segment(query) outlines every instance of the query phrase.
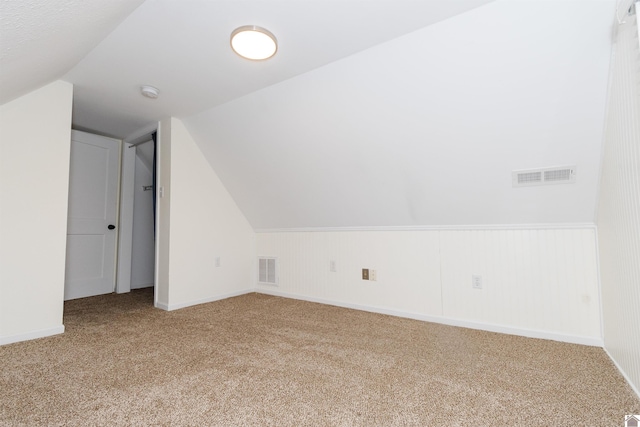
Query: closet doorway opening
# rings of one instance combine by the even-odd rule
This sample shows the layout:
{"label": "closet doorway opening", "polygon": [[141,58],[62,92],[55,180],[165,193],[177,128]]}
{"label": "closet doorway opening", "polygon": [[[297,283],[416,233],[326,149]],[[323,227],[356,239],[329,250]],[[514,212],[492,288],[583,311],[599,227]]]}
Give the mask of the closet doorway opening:
{"label": "closet doorway opening", "polygon": [[[126,292],[130,290],[154,287],[155,281],[155,212],[156,194],[155,175],[156,165],[155,156],[156,146],[155,142],[156,134],[154,132],[129,143],[123,143],[123,157],[122,208],[121,217],[124,223],[129,218],[131,231],[130,248],[125,247],[128,239],[123,238],[119,250],[119,271],[116,289],[118,293]],[[130,260],[130,267],[126,266],[128,260]],[[131,202],[127,205],[125,197]],[[130,256],[125,255],[130,249]]]}
{"label": "closet doorway opening", "polygon": [[69,182],[69,198],[65,286],[64,301],[111,293],[127,293],[133,289],[154,288],[156,251],[155,236],[155,209],[156,131],[150,132],[135,140],[128,142],[84,131],[72,130]]}

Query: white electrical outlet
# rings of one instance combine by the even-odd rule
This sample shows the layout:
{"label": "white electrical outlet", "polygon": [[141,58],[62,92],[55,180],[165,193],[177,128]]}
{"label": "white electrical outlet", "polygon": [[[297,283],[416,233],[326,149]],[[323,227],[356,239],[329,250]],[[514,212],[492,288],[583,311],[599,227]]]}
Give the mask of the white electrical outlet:
{"label": "white electrical outlet", "polygon": [[220,267],[221,265],[221,256],[220,258],[219,256],[215,258],[215,267]]}
{"label": "white electrical outlet", "polygon": [[376,270],[370,269],[369,272],[369,280],[372,281],[376,281],[377,279],[377,274]]}
{"label": "white electrical outlet", "polygon": [[336,261],[334,260],[330,260],[330,266],[329,264],[330,270],[330,272],[336,272],[337,270],[336,265]]}
{"label": "white electrical outlet", "polygon": [[472,288],[477,289],[482,289],[483,284],[482,283],[482,276],[478,275],[472,275]]}

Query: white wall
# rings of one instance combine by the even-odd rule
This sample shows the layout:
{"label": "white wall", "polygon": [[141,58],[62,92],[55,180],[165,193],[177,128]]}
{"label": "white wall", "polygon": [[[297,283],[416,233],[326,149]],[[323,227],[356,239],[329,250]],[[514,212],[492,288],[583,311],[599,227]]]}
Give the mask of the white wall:
{"label": "white wall", "polygon": [[[377,232],[321,232],[257,233],[257,256],[278,256],[279,270],[279,282],[277,289],[259,284],[258,290],[275,290],[297,297],[307,297],[345,304],[394,310],[401,312],[438,316],[442,315],[440,276],[439,233],[436,231],[402,232],[381,231]],[[377,281],[362,281],[361,268],[377,269]],[[333,259],[336,263],[336,272],[330,272],[330,263]]]}
{"label": "white wall", "polygon": [[[170,310],[246,292],[252,288],[253,255],[255,250],[255,242],[253,230],[206,160],[180,120],[172,118],[161,121],[160,183],[165,189],[165,198],[161,199],[161,216],[170,210],[169,235],[170,246],[160,262],[166,263],[168,267],[160,267],[160,274],[167,275],[159,281],[166,288],[166,301],[158,300],[160,306]],[[167,146],[170,146],[170,177],[164,176],[168,161],[165,156]],[[163,235],[160,245],[164,247],[167,235]],[[216,267],[216,260],[219,256],[221,265]]]}
{"label": "white wall", "polygon": [[62,324],[65,264],[72,97],[73,87],[69,83],[57,81],[0,107],[0,344],[40,337],[63,332],[64,328]]}
{"label": "white wall", "polygon": [[155,253],[154,230],[153,191],[144,191],[142,186],[151,186],[153,183],[153,177],[151,172],[137,154],[135,164],[134,204],[133,213],[132,243],[131,270],[131,289],[153,286],[154,282]]}
{"label": "white wall", "polygon": [[640,396],[640,54],[636,16],[624,18],[628,23],[618,27],[618,37],[615,49],[609,98],[609,109],[604,147],[601,183],[597,218],[601,277],[604,333],[604,343],[607,351]]}
{"label": "white wall", "polygon": [[[599,296],[595,229],[537,229],[440,231],[443,304],[444,317],[534,331],[540,331],[574,338],[579,343],[583,337],[586,342],[601,343],[600,300]],[[472,289],[471,275],[482,275],[483,290]]]}
{"label": "white wall", "polygon": [[171,155],[172,125],[173,119],[166,118],[160,121],[157,132],[156,159],[157,163],[156,192],[156,251],[155,274],[155,306],[167,309],[169,305],[169,290],[170,282],[169,271],[171,242],[170,237],[171,211]]}
{"label": "white wall", "polygon": [[[524,229],[298,232],[257,233],[257,256],[277,256],[279,264],[279,282],[277,286],[257,285],[258,291],[291,297],[470,327],[601,346],[600,313],[597,273],[595,230],[591,229]],[[376,269],[378,281],[362,281],[361,268]],[[483,290],[473,289],[470,282],[473,274],[483,276]],[[330,260],[336,261],[336,272],[330,272]]]}
{"label": "white wall", "polygon": [[[185,123],[223,182],[256,230],[389,226],[593,223],[605,106],[614,1],[533,1],[496,1],[185,119]],[[577,164],[576,184],[512,189],[511,170]]]}

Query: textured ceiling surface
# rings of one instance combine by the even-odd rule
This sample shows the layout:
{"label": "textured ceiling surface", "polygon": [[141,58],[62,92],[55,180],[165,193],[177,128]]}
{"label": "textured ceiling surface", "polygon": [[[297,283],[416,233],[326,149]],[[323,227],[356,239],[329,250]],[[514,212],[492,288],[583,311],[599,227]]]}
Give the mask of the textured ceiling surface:
{"label": "textured ceiling surface", "polygon": [[61,77],[67,72],[137,7],[141,4],[143,0],[1,0],[0,4],[0,105],[14,98]]}

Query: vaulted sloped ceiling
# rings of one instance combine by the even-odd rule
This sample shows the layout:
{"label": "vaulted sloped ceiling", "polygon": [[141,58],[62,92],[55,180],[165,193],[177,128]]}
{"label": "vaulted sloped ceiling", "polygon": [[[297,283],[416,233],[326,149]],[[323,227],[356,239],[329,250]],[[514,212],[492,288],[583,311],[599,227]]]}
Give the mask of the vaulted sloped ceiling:
{"label": "vaulted sloped ceiling", "polygon": [[[400,0],[215,0],[147,0],[66,75],[65,79],[74,84],[74,122],[76,126],[92,129],[116,136],[127,137],[146,124],[167,116],[186,117],[345,57],[375,45],[487,3],[490,0],[448,0],[444,1]],[[250,24],[266,27],[275,34],[279,42],[279,53],[267,62],[251,62],[239,57],[230,50],[230,33],[237,27]],[[153,102],[140,96],[139,88],[144,83],[160,88],[161,97]]]}
{"label": "vaulted sloped ceiling", "polygon": [[0,5],[0,105],[63,76],[67,72],[145,0],[1,0]]}
{"label": "vaulted sloped ceiling", "polygon": [[[610,52],[613,1],[499,1],[433,25],[185,119],[188,128],[253,226],[258,229],[333,227],[478,225],[493,224],[590,223],[594,220]],[[574,184],[512,188],[511,170],[576,164],[577,178]]]}
{"label": "vaulted sloped ceiling", "polygon": [[[130,137],[166,116],[180,117],[250,223],[257,229],[336,227],[479,225],[486,224],[592,223],[594,219],[615,0],[284,0],[190,0],[148,0],[144,2],[128,0],[7,0],[2,3],[1,18],[0,94],[3,102],[60,77],[74,84],[74,126],[122,138]],[[229,48],[229,35],[234,28],[249,24],[261,25],[274,32],[280,44],[277,55],[266,62],[250,62],[237,57]],[[576,164],[576,184],[521,188],[511,188],[511,170]],[[159,87],[161,97],[154,102],[139,95],[142,83]]]}

